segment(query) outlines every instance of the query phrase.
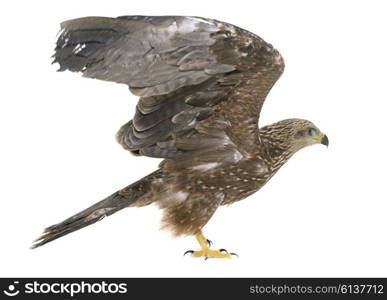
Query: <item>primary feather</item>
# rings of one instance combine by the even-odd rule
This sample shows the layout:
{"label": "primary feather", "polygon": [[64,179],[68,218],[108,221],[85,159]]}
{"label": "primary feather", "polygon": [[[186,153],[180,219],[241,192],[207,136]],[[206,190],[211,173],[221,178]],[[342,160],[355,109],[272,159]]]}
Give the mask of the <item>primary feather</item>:
{"label": "primary feather", "polygon": [[[204,126],[218,128],[220,125],[231,128],[236,125],[242,130],[250,131],[257,128],[258,115],[266,94],[283,70],[283,60],[274,48],[255,35],[232,25],[214,20],[195,17],[165,16],[156,17],[138,16],[126,16],[117,18],[89,17],[62,22],[62,31],[57,42],[55,61],[59,63],[61,71],[67,70],[83,72],[83,76],[127,84],[135,95],[141,96],[133,119],[122,127],[117,135],[118,142],[126,149],[142,155],[166,158],[180,156],[185,150],[179,149],[177,143],[188,143],[193,135],[204,135],[196,128],[205,119]],[[232,98],[247,92],[241,105]],[[221,140],[211,140],[208,135],[202,140],[207,140],[210,144]],[[221,105],[226,100],[233,103]],[[254,112],[252,118],[245,117]]]}

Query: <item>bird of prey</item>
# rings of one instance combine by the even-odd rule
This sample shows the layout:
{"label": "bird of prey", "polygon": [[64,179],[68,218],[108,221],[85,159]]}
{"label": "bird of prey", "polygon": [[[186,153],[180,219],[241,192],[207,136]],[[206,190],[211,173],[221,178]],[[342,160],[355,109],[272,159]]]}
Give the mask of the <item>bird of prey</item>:
{"label": "bird of prey", "polygon": [[328,145],[328,138],[312,122],[301,119],[287,119],[259,128],[258,121],[261,109],[267,95],[284,70],[284,59],[273,46],[254,34],[231,24],[207,18],[176,16],[123,16],[118,18],[88,17],[62,22],[54,56],[62,71],[80,72],[86,77],[126,84],[134,95],[140,96],[133,119],[121,127],[115,137],[122,147],[133,154],[164,159],[157,170],[136,182],[120,190],[103,200],[58,224],[48,227],[34,243],[33,249],[98,221],[126,207],[139,207],[155,203],[163,210],[162,228],[170,229],[174,235],[194,235],[201,246],[198,251],[187,250],[193,257],[216,258],[229,258],[233,255],[223,249],[214,250],[202,232],[203,228],[219,207],[244,199],[260,189],[294,153],[307,146],[315,144]]}

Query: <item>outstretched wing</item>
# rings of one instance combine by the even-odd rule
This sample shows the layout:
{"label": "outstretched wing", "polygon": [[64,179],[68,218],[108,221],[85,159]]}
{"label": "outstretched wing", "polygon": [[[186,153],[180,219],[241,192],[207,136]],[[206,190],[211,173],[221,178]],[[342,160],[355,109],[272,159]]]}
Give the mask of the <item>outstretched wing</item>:
{"label": "outstretched wing", "polygon": [[209,161],[219,159],[232,161],[238,160],[238,156],[248,154],[251,145],[259,143],[258,130],[258,118],[264,99],[272,86],[282,73],[284,66],[281,56],[272,46],[253,34],[232,25],[214,20],[195,17],[163,16],[156,17],[136,16],[126,16],[117,18],[89,17],[67,21],[61,24],[62,30],[57,42],[55,60],[60,66],[60,71],[67,70],[83,72],[83,76],[127,84],[134,95],[141,96],[133,120],[124,125],[117,134],[117,138],[123,147],[134,152],[147,156],[177,159],[187,153],[195,152],[196,157],[205,158]]}

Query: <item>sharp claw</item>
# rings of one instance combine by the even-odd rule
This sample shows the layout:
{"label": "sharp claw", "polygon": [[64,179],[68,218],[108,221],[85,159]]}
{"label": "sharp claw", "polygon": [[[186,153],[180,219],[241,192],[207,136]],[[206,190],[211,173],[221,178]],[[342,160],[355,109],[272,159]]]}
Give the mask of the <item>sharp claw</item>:
{"label": "sharp claw", "polygon": [[219,252],[224,252],[228,253],[228,251],[227,250],[222,248],[223,249],[219,249]]}
{"label": "sharp claw", "polygon": [[239,255],[235,253],[230,253],[230,255],[233,255],[239,258]]}
{"label": "sharp claw", "polygon": [[211,240],[207,239],[206,242],[207,240],[208,247],[210,247],[210,249],[213,243]]}
{"label": "sharp claw", "polygon": [[187,251],[182,255],[184,256],[189,253],[191,254],[195,252],[193,250],[189,250]]}
{"label": "sharp claw", "polygon": [[204,259],[206,261],[208,259],[207,255]]}

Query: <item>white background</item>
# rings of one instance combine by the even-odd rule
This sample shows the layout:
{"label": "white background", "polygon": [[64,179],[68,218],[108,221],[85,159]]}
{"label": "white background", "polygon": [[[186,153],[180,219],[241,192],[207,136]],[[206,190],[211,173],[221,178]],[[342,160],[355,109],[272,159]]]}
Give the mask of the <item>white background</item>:
{"label": "white background", "polygon": [[[387,22],[385,1],[180,1],[2,1],[0,5],[1,72],[0,105],[0,185],[1,217],[0,276],[287,276],[387,276],[386,201],[386,84]],[[285,72],[270,94],[262,112],[261,125],[292,117],[309,118],[329,136],[331,147],[314,146],[297,153],[262,190],[245,200],[228,207],[221,207],[205,228],[205,234],[215,242],[215,248],[225,248],[239,254],[239,258],[228,260],[203,260],[181,255],[188,249],[197,249],[197,242],[191,237],[174,239],[168,232],[159,231],[160,211],[154,206],[124,210],[98,223],[35,250],[27,249],[43,228],[66,218],[154,170],[159,160],[132,156],[115,142],[114,133],[133,116],[136,100],[123,85],[82,78],[79,74],[54,72],[58,68],[50,64],[59,23],[67,19],[91,15],[114,16],[127,14],[164,15],[195,15],[223,20],[254,32],[275,46],[282,54],[286,63]]]}

